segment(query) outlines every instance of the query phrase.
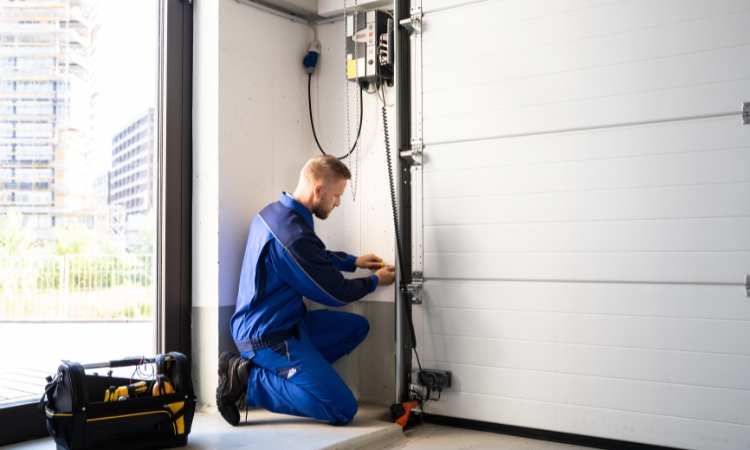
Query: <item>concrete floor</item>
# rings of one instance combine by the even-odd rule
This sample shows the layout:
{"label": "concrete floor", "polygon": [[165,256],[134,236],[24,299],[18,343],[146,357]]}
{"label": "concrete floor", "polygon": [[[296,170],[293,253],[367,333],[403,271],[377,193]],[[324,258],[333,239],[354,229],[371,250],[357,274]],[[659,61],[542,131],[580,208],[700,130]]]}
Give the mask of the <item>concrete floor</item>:
{"label": "concrete floor", "polygon": [[[400,426],[393,423],[377,420],[385,415],[386,407],[379,405],[363,405],[354,421],[343,427],[335,427],[309,419],[271,413],[261,409],[249,410],[247,423],[243,421],[237,426],[233,427],[227,424],[217,411],[205,411],[196,413],[186,449],[223,449],[234,448],[307,450],[328,449],[379,449],[386,448],[404,437]],[[8,450],[48,450],[56,448],[51,438],[46,438],[1,448]]]}
{"label": "concrete floor", "polygon": [[[334,427],[308,419],[275,414],[259,409],[248,411],[248,422],[232,427],[225,423],[218,413],[210,411],[199,412],[196,416],[186,449],[218,449],[239,448],[311,450],[315,449],[360,450],[401,449],[415,450],[428,449],[460,449],[464,450],[483,449],[562,450],[583,449],[580,447],[503,435],[428,424],[423,425],[404,433],[399,426],[391,423],[387,407],[380,405],[362,405],[356,419],[345,427]],[[56,448],[50,438],[2,447],[6,450],[50,450]]]}
{"label": "concrete floor", "polygon": [[505,435],[430,424],[425,424],[406,432],[401,440],[394,444],[383,448],[388,449],[428,450],[439,449],[455,449],[468,450],[491,449],[536,450],[569,450],[586,449],[584,447]]}
{"label": "concrete floor", "polygon": [[[426,424],[404,434],[399,426],[392,423],[387,407],[380,405],[362,405],[355,421],[344,427],[334,427],[311,420],[269,413],[260,409],[249,411],[248,424],[232,427],[225,423],[218,413],[205,410],[196,416],[187,449],[259,448],[266,449],[290,448],[294,450],[321,449],[424,449],[445,448],[475,449],[496,448],[541,450],[572,449],[576,447],[503,435]],[[105,361],[112,355],[150,354],[152,327],[151,323],[17,323],[3,323],[0,327],[0,341],[22,343],[18,345],[0,346],[0,400],[22,396],[40,395],[44,385],[44,376],[55,371],[61,358],[84,362]],[[55,449],[53,442],[48,438],[7,447],[7,449],[28,450]],[[125,348],[118,337],[124,334],[131,336]],[[55,340],[48,337],[65,335],[67,340]]]}

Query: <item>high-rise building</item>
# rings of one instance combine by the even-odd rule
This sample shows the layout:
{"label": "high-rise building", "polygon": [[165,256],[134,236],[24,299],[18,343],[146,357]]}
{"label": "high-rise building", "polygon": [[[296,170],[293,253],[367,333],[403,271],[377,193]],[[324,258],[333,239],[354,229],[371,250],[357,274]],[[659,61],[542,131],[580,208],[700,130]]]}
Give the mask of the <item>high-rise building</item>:
{"label": "high-rise building", "polygon": [[115,134],[112,140],[112,167],[109,178],[110,185],[109,194],[110,205],[122,205],[127,216],[140,213],[145,213],[154,206],[154,180],[155,176],[154,145],[154,108],[149,108]]}
{"label": "high-rise building", "polygon": [[108,171],[95,179],[93,185],[93,197],[95,202],[100,205],[109,205],[109,193],[110,183],[109,181],[111,172]]}
{"label": "high-rise building", "polygon": [[64,226],[71,220],[80,220],[85,213],[87,196],[91,188],[85,177],[86,156],[90,149],[89,131],[91,96],[87,64],[91,39],[90,0],[19,0],[0,2],[0,214],[5,214],[11,207],[23,213],[31,226],[43,230],[53,226]]}

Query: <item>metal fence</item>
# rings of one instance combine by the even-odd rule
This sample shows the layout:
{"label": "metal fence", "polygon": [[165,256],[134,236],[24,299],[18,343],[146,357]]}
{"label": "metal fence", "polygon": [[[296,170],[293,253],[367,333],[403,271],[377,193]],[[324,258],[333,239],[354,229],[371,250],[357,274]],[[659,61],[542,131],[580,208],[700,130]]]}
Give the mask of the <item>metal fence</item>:
{"label": "metal fence", "polygon": [[104,255],[77,254],[60,256],[0,256],[0,320],[31,320],[152,318],[155,300],[154,283],[155,276],[154,255],[148,254]]}

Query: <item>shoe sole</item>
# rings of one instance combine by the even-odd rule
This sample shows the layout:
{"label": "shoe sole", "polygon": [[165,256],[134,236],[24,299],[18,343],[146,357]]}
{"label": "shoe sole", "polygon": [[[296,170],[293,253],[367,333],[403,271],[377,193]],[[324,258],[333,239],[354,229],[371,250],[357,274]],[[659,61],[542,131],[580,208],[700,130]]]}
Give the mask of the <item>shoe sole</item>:
{"label": "shoe sole", "polygon": [[219,384],[216,391],[216,401],[218,409],[225,421],[234,426],[238,424],[240,419],[239,410],[237,409],[236,414],[229,414],[232,412],[231,407],[236,409],[236,405],[222,405],[221,396],[226,387],[228,380],[227,374],[229,369],[229,365],[231,358],[235,356],[232,352],[224,352],[220,355],[218,373],[219,377]]}

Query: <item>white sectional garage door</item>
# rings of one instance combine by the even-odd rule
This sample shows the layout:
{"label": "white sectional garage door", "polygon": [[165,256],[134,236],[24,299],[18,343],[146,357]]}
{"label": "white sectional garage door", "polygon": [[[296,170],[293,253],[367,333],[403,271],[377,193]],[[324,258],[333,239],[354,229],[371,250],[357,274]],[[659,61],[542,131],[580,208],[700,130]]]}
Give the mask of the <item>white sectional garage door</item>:
{"label": "white sectional garage door", "polygon": [[455,386],[426,408],[432,414],[673,447],[709,449],[750,448],[750,301],[743,286],[750,271],[750,125],[741,125],[742,101],[750,101],[750,0],[540,0],[493,0],[466,4],[465,0],[423,0],[422,54],[424,167],[423,194],[425,299],[417,314],[421,321],[420,347],[424,365],[453,371]]}

